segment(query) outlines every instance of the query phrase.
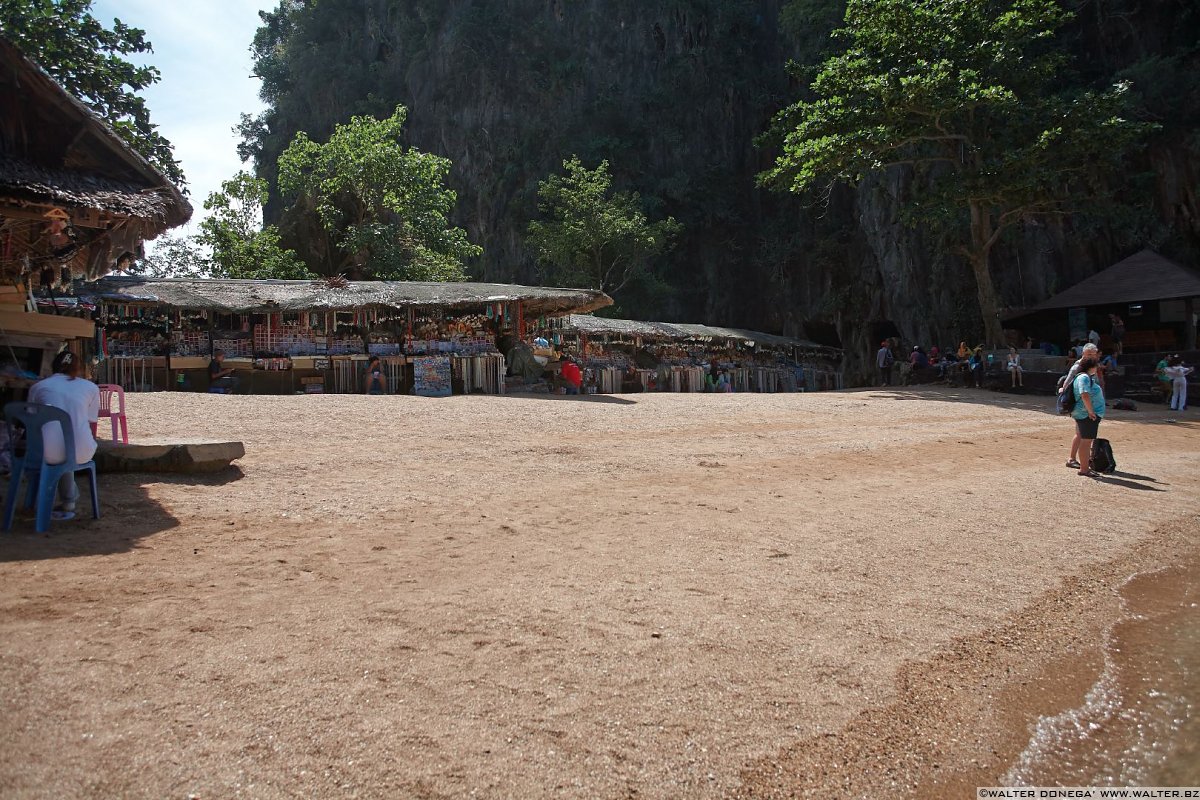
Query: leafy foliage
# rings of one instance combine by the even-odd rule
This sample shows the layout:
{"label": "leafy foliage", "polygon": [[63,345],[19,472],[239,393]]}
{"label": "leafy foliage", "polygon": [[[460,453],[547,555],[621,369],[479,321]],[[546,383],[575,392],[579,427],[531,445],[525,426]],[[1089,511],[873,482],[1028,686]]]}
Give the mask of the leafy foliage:
{"label": "leafy foliage", "polygon": [[275,226],[261,226],[262,208],[267,196],[266,182],[242,171],[223,183],[220,192],[211,193],[204,203],[204,208],[211,213],[200,224],[200,233],[196,241],[210,250],[212,270],[215,276],[245,279],[307,279],[314,276],[292,250],[283,248],[280,243],[280,234]]}
{"label": "leafy foliage", "polygon": [[161,73],[153,66],[137,67],[121,56],[153,52],[143,30],[128,26],[117,18],[109,30],[90,13],[93,0],[0,0],[0,32],[43,68],[67,90],[94,110],[114,128],[119,135],[177,185],[184,186],[185,178],[169,142],[159,133],[139,92],[159,81]]}
{"label": "leafy foliage", "polygon": [[380,279],[449,281],[464,278],[463,262],[482,254],[482,249],[470,243],[464,230],[450,225],[448,220],[457,195],[445,186],[450,161],[403,145],[406,110],[400,105],[389,118],[379,120],[364,116],[353,116],[348,124],[337,126],[326,144],[315,143],[302,131],[279,159],[279,179],[282,192],[295,197],[295,213],[315,215],[326,240],[321,249],[325,274],[348,272]]}
{"label": "leafy foliage", "polygon": [[150,277],[201,278],[213,277],[213,265],[208,255],[193,237],[167,234],[157,239],[152,252],[136,262],[129,270],[129,274]]}
{"label": "leafy foliage", "polygon": [[962,252],[973,266],[985,329],[990,342],[1001,343],[997,298],[989,270],[989,253],[1007,228],[1038,217],[1069,214],[1103,193],[1099,178],[1150,126],[1126,120],[1126,84],[1095,90],[1063,89],[1065,53],[1053,46],[1055,33],[1070,17],[1054,0],[850,0],[847,6],[844,51],[827,59],[810,87],[814,97],[783,110],[775,122],[786,129],[782,152],[762,182],[796,193],[825,188],[835,181],[857,182],[894,166],[924,167],[927,179],[911,207],[915,219],[925,224],[962,227]]}
{"label": "leafy foliage", "polygon": [[539,183],[540,208],[549,220],[532,222],[528,229],[529,242],[549,281],[557,285],[599,289],[608,293],[617,293],[632,280],[644,274],[650,261],[663,253],[680,227],[672,217],[651,224],[642,209],[640,196],[633,192],[612,192],[608,161],[603,161],[593,170],[588,170],[576,156],[562,162],[566,175],[553,175]]}

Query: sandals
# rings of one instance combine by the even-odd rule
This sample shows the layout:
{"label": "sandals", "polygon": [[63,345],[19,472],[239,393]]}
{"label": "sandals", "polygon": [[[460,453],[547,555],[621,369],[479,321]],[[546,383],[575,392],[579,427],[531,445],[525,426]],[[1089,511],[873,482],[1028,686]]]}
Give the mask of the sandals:
{"label": "sandals", "polygon": [[1079,462],[1074,459],[1067,461],[1065,467],[1078,470],[1081,466]]}
{"label": "sandals", "polygon": [[1077,474],[1084,477],[1095,478],[1099,478],[1102,476],[1098,473],[1090,469],[1078,472]]}

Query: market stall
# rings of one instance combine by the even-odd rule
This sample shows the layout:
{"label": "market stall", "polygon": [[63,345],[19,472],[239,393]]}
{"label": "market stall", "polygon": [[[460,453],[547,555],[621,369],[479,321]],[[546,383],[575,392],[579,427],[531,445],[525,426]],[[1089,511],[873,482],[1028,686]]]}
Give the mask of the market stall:
{"label": "market stall", "polygon": [[520,339],[529,321],[606,306],[612,301],[600,292],[497,284],[392,282],[187,280],[126,277],[108,277],[81,288],[78,294],[98,306],[100,371],[131,391],[169,388],[201,390],[207,387],[207,363],[217,349],[226,353],[223,367],[235,370],[240,390],[257,393],[320,392],[363,393],[370,357],[379,356],[387,392],[442,396],[454,393],[504,393],[506,361],[497,344],[503,338]]}
{"label": "market stall", "polygon": [[699,392],[703,391],[774,392],[801,391],[841,388],[839,351],[802,340],[753,331],[690,324],[647,322],[575,314],[556,319],[549,324],[549,335],[566,350],[577,354],[585,368],[585,385],[593,392],[647,391]]}

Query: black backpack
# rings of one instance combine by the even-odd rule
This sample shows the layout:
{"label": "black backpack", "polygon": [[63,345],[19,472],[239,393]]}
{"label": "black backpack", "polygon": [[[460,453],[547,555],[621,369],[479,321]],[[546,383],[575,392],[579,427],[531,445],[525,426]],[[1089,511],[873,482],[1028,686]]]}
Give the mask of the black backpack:
{"label": "black backpack", "polygon": [[1117,466],[1110,441],[1106,439],[1098,438],[1093,443],[1090,466],[1093,471],[1105,474],[1110,474],[1116,471]]}
{"label": "black backpack", "polygon": [[1064,415],[1069,414],[1073,411],[1077,401],[1074,392],[1073,384],[1066,380],[1066,375],[1061,381],[1060,391],[1057,396],[1056,405],[1058,413]]}

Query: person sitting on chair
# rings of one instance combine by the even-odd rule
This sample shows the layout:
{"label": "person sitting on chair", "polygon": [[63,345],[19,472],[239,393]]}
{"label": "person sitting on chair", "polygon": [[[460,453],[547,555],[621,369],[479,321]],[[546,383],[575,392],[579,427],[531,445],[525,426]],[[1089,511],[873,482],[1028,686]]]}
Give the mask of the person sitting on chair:
{"label": "person sitting on chair", "polygon": [[[75,464],[82,464],[92,460],[97,448],[96,433],[100,404],[99,388],[96,384],[80,376],[82,367],[79,357],[69,351],[58,353],[53,362],[54,374],[30,387],[29,401],[63,410],[70,416],[75,448]],[[67,473],[60,478],[58,488],[60,511],[54,512],[53,519],[69,519],[73,517],[79,492],[73,473]],[[49,423],[43,429],[45,463],[58,464],[67,461],[63,434],[58,424]]]}
{"label": "person sitting on chair", "polygon": [[236,390],[240,380],[233,376],[234,370],[230,368],[223,368],[225,353],[219,349],[214,351],[213,356],[208,368],[210,379],[210,387],[232,392]]}
{"label": "person sitting on chair", "polygon": [[366,372],[366,394],[371,395],[383,395],[387,393],[386,384],[386,378],[383,373],[379,356],[371,356],[369,360]]}

